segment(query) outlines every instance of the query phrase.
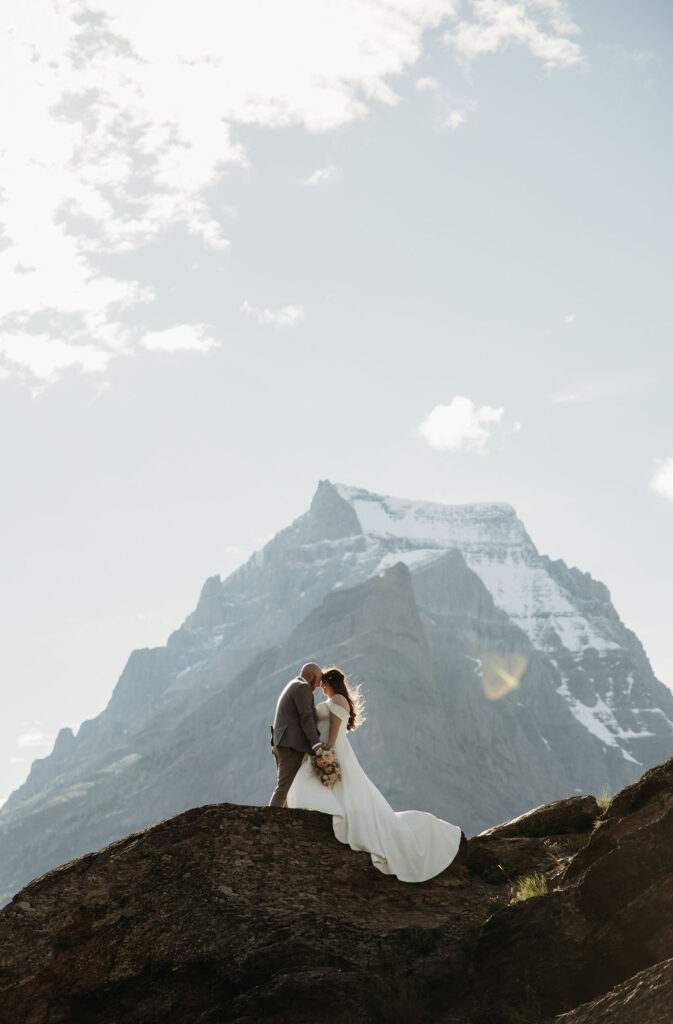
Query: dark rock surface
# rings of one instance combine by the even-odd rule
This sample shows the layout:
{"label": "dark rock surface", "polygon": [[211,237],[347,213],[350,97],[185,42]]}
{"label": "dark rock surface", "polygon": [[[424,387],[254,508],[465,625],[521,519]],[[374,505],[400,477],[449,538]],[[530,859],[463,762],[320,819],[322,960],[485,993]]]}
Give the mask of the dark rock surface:
{"label": "dark rock surface", "polygon": [[481,1008],[476,1019],[484,1024],[497,1024],[502,1006],[516,1005],[525,991],[531,1008],[544,1019],[600,997],[632,976],[673,957],[673,760],[669,760],[617,795],[593,831],[587,844],[578,851],[549,894],[513,905],[494,915],[486,924],[476,952],[483,970],[476,992]]}
{"label": "dark rock surface", "polygon": [[557,1017],[554,1024],[669,1024],[673,1016],[673,959],[669,959],[640,972],[618,986],[606,995]]}
{"label": "dark rock surface", "polygon": [[532,809],[517,818],[491,828],[479,834],[483,837],[546,836],[567,833],[575,833],[587,831],[603,812],[594,796],[577,796],[558,801]]}
{"label": "dark rock surface", "polygon": [[220,805],[194,809],[55,870],[27,886],[0,915],[0,1021],[36,1024],[67,1021],[134,1024],[172,1021],[336,1021],[376,1019],[377,1002],[392,998],[383,984],[390,963],[396,963],[402,977],[421,960],[429,992],[447,990],[447,962],[453,979],[468,965],[462,946],[488,885],[467,883],[467,870],[459,864],[423,886],[406,885],[375,870],[368,855],[354,852],[334,840],[329,817],[312,812]]}
{"label": "dark rock surface", "polygon": [[[467,842],[450,868],[425,884],[409,885],[378,873],[368,856],[337,843],[328,817],[317,813],[221,804],[192,809],[52,871],[28,885],[0,913],[0,1023],[5,1024],[215,1024],[264,1022],[402,1024],[668,1024],[673,990],[673,761],[668,761],[616,798],[595,829],[580,799],[535,810],[537,836],[520,835],[521,824],[509,823]],[[520,877],[534,873],[546,877],[549,893],[513,903]]]}

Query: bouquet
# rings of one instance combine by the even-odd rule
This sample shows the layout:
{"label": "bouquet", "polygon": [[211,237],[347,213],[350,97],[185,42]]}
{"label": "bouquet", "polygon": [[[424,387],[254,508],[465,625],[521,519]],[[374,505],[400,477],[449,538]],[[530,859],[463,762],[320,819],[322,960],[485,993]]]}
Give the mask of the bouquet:
{"label": "bouquet", "polygon": [[341,779],[341,770],[335,754],[333,750],[325,747],[318,747],[311,755],[312,766],[322,785],[331,788]]}

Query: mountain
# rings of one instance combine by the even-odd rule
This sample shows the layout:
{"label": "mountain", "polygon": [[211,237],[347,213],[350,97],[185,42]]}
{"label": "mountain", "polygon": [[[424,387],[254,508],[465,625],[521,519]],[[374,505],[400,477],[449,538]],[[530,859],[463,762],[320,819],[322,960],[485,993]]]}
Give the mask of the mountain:
{"label": "mountain", "polygon": [[468,835],[534,805],[574,792],[616,791],[668,756],[673,738],[673,695],[655,678],[639,640],[621,623],[606,588],[588,575],[540,555],[511,506],[500,504],[449,506],[389,498],[322,481],[309,510],[223,581],[216,575],[205,582],[197,606],[164,647],[133,651],[105,710],[74,733],[62,729],[51,756],[34,762],[29,777],[0,810],[0,903],[44,870],[197,804],[224,800],[263,805],[273,788],[273,764],[268,745],[268,727],[278,691],[307,658],[340,665],[366,691],[367,720],[352,740],[365,768],[394,806],[424,808],[461,825]]}
{"label": "mountain", "polygon": [[194,808],[55,869],[29,884],[0,913],[0,1024],[111,1024],[192,1024],[313,1023],[396,1024],[662,1024],[669,1020],[673,987],[673,763],[671,759],[624,790],[603,810],[592,796],[574,796],[533,810],[464,843],[450,867],[427,883],[407,884],[376,871],[367,853],[354,851],[334,838],[329,817],[315,812],[223,804]]}

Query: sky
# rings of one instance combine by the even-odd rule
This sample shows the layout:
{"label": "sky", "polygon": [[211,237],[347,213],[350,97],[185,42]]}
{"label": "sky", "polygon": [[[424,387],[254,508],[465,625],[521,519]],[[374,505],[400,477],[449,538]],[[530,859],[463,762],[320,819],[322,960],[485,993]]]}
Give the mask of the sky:
{"label": "sky", "polygon": [[0,720],[0,803],[24,780],[34,758],[48,755],[60,726],[76,725],[102,711],[132,649],[162,645],[194,607],[206,577],[227,574],[308,506],[320,478],[382,493],[441,502],[507,501],[514,506],[540,551],[590,573],[608,586],[618,613],[642,641],[660,679],[673,687],[673,444],[671,312],[672,6],[665,0],[518,0],[192,0],[188,6],[126,0],[7,0],[0,50],[0,138],[0,438],[3,472],[0,615],[3,630],[3,714]]}

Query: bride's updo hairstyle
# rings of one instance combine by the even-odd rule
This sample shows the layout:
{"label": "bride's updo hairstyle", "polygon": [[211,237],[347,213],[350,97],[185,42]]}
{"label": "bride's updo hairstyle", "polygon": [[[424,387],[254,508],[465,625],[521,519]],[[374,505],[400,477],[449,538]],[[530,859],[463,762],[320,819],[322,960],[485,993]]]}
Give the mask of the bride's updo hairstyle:
{"label": "bride's updo hairstyle", "polygon": [[360,686],[349,688],[346,681],[346,675],[335,666],[323,671],[322,678],[332,689],[334,693],[342,696],[349,702],[350,714],[346,730],[354,730],[363,720],[364,700],[360,691]]}

